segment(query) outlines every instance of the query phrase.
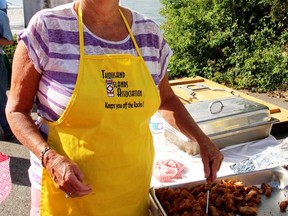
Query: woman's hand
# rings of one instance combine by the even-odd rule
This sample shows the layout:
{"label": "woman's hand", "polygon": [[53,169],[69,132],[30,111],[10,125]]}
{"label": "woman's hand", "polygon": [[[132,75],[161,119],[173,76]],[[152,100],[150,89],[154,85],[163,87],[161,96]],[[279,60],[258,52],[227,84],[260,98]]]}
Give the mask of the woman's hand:
{"label": "woman's hand", "polygon": [[210,139],[204,143],[202,141],[202,145],[200,145],[200,153],[204,167],[204,171],[205,177],[206,179],[210,178],[213,183],[215,181],[217,177],[217,173],[219,170],[221,166],[224,156]]}
{"label": "woman's hand", "polygon": [[51,150],[46,153],[44,158],[43,159],[44,165],[46,168],[49,174],[58,187],[66,193],[70,197],[81,197],[89,194],[92,190],[90,186],[83,183],[83,181],[84,177],[79,168],[76,164],[67,158],[63,156],[58,154],[55,150]]}

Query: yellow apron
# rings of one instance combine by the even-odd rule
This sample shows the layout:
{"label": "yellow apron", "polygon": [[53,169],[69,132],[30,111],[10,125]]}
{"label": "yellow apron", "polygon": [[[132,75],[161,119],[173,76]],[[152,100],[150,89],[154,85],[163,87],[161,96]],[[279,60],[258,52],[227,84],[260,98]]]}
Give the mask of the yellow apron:
{"label": "yellow apron", "polygon": [[70,101],[63,115],[55,122],[46,122],[50,127],[48,138],[48,144],[59,152],[77,163],[84,175],[84,182],[92,186],[92,193],[84,197],[67,199],[64,192],[57,188],[47,171],[43,169],[41,201],[40,207],[41,215],[47,215],[64,216],[68,215],[87,216],[147,216],[149,204],[148,196],[154,156],[152,136],[149,129],[149,119],[158,108],[160,104],[160,99],[158,91],[141,55],[140,50],[125,18],[120,10],[121,15],[139,56],[134,56],[129,54],[89,55],[84,55],[83,24],[81,10],[78,10],[80,49],[80,60],[78,78]]}

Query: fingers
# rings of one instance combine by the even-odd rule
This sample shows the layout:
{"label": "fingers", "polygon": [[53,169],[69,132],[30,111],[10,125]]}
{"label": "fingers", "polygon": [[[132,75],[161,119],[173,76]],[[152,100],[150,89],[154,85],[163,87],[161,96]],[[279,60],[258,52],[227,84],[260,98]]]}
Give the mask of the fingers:
{"label": "fingers", "polygon": [[90,186],[83,183],[83,181],[84,177],[78,166],[74,163],[66,158],[60,155],[57,156],[59,157],[55,157],[53,161],[51,159],[48,165],[46,167],[50,175],[57,186],[59,188],[65,192],[67,197],[81,197],[89,194],[92,190]]}
{"label": "fingers", "polygon": [[214,163],[213,163],[215,167],[213,167],[213,170],[219,171],[224,158],[223,154],[222,153],[218,153],[220,154],[217,154],[215,158],[212,160],[216,162]]}
{"label": "fingers", "polygon": [[220,168],[224,157],[222,153],[220,151],[219,153],[215,155],[210,158],[203,159],[204,168],[205,178],[211,178],[211,181],[214,182],[216,181],[217,176],[217,172],[218,172]]}
{"label": "fingers", "polygon": [[208,159],[206,159],[202,158],[203,163],[204,167],[204,171],[205,177],[206,179],[210,177],[211,175],[211,181],[212,179],[211,172],[210,163]]}
{"label": "fingers", "polygon": [[70,197],[81,197],[89,194],[92,190],[90,186],[88,185],[83,184],[83,182],[78,179],[75,174],[70,174],[59,183],[58,184],[59,188],[68,194],[69,194]]}
{"label": "fingers", "polygon": [[212,160],[212,168],[211,166],[212,172],[212,176],[213,182],[216,180],[217,176],[217,172],[219,171],[224,157],[222,153],[220,151]]}

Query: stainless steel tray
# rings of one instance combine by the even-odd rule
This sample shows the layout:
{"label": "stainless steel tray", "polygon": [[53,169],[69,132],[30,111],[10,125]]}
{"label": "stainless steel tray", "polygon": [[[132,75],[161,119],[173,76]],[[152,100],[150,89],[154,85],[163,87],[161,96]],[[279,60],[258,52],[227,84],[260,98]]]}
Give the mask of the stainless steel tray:
{"label": "stainless steel tray", "polygon": [[[272,118],[268,107],[262,104],[239,97],[234,96],[232,97],[223,98],[220,100],[210,100],[193,103],[185,105],[185,107],[195,121],[203,131],[220,149],[232,145],[263,139],[269,136],[272,128],[272,124],[279,122],[279,119]],[[182,150],[190,154],[195,155],[199,153],[198,143],[192,141],[179,131],[167,123],[165,121],[165,133],[166,139],[177,146]]]}
{"label": "stainless steel tray", "polygon": [[[288,199],[288,171],[281,167],[275,167],[277,168],[268,169],[257,171],[241,174],[233,175],[217,178],[216,183],[224,179],[229,179],[242,181],[246,185],[252,185],[259,186],[263,183],[267,183],[273,187],[273,191],[270,197],[262,196],[262,201],[258,208],[258,216],[278,216],[285,215],[287,216],[288,212],[280,212],[279,204],[280,202]],[[160,187],[152,187],[150,190],[150,209],[153,216],[167,216],[167,215],[162,207],[155,194],[155,189]],[[200,180],[202,181],[197,181],[188,183],[169,186],[169,187],[174,188],[183,187],[187,188],[191,188],[201,184],[205,184],[205,180]]]}
{"label": "stainless steel tray", "polygon": [[[212,134],[207,134],[208,136],[215,144],[219,149],[229,146],[247,142],[263,139],[269,136],[274,123],[279,121],[273,118],[267,122],[257,124],[252,127],[250,126],[246,126],[238,129],[228,130],[224,132]],[[166,127],[165,134],[166,139],[188,154],[195,155],[199,153],[198,143],[194,142],[190,140],[178,131],[170,127]]]}

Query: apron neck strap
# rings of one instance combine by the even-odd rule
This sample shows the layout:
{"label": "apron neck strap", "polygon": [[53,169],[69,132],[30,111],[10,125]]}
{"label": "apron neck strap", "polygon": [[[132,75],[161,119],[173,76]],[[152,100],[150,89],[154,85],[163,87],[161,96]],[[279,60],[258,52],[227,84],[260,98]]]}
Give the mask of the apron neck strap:
{"label": "apron neck strap", "polygon": [[[84,55],[84,40],[83,23],[82,12],[81,8],[81,4],[79,4],[78,9],[78,18],[79,36],[79,41],[80,51],[80,55]],[[119,11],[122,18],[128,31],[135,48],[137,52],[138,56],[142,57],[141,52],[136,41],[129,25],[125,17],[120,8],[119,7]]]}
{"label": "apron neck strap", "polygon": [[125,17],[120,8],[119,7],[119,11],[124,22],[131,38],[133,42],[135,48],[137,52],[138,56],[142,57],[141,52],[136,41],[134,36],[128,23]]}
{"label": "apron neck strap", "polygon": [[83,24],[82,12],[81,8],[81,4],[79,4],[78,9],[78,20],[79,36],[80,56],[84,55],[84,39]]}

